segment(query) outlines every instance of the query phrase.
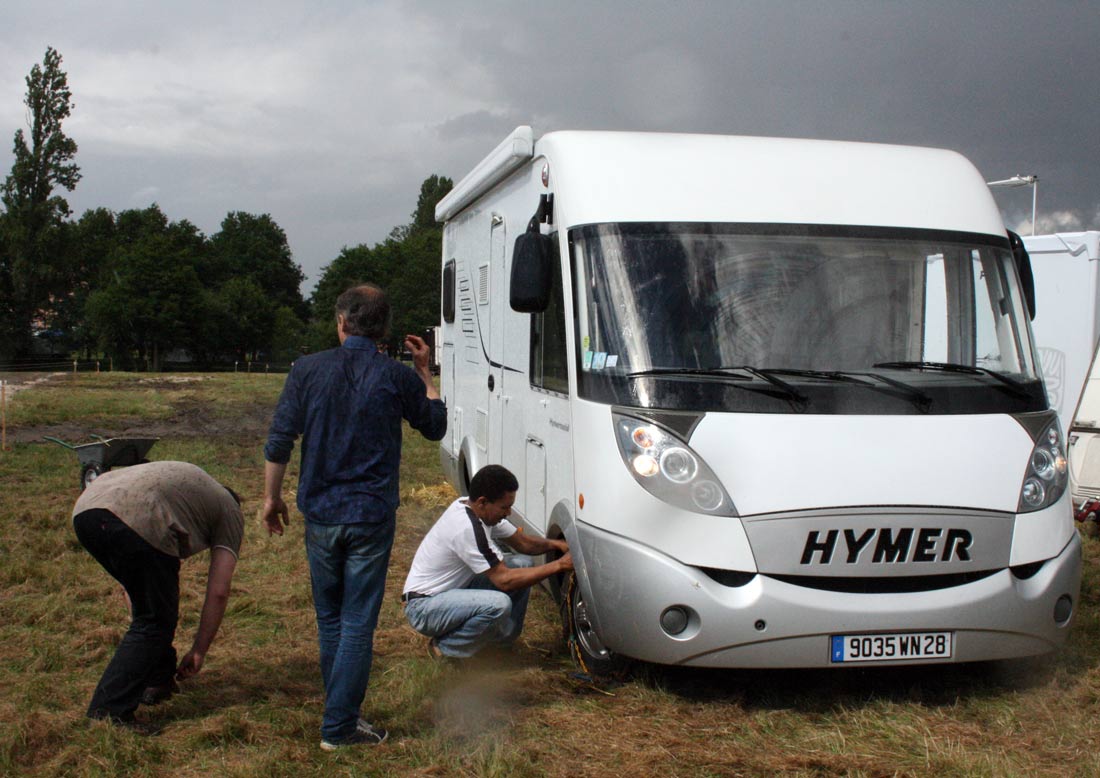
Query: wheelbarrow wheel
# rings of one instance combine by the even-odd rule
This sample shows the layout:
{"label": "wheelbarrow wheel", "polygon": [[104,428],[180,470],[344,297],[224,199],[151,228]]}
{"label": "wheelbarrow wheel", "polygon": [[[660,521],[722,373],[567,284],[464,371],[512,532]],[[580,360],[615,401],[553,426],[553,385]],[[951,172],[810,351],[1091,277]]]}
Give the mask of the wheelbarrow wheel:
{"label": "wheelbarrow wheel", "polygon": [[82,468],[81,475],[81,491],[85,489],[100,475],[105,471],[101,465],[95,464],[87,464]]}

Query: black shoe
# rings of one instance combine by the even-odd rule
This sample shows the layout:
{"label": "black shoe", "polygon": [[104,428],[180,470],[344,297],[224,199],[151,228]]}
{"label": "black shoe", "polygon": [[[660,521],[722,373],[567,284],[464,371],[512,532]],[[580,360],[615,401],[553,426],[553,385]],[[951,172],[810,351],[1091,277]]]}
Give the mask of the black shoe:
{"label": "black shoe", "polygon": [[388,732],[380,727],[375,727],[360,718],[357,724],[356,730],[347,738],[336,741],[331,741],[323,738],[320,744],[321,750],[331,751],[350,746],[361,745],[376,746],[382,744],[388,738]]}
{"label": "black shoe", "polygon": [[147,687],[142,694],[140,701],[142,705],[151,706],[156,705],[168,699],[180,691],[179,685],[173,680],[165,684]]}

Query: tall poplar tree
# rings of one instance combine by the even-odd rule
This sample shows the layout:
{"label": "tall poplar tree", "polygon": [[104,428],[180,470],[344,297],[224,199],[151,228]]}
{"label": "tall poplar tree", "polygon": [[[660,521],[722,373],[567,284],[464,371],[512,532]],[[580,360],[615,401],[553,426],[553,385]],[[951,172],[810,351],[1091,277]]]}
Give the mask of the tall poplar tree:
{"label": "tall poplar tree", "polygon": [[29,137],[20,128],[15,133],[13,146],[14,164],[0,191],[0,199],[6,211],[0,216],[0,296],[8,295],[6,304],[0,305],[0,358],[28,348],[32,321],[48,304],[55,280],[57,267],[64,261],[61,226],[71,213],[67,201],[54,190],[72,191],[81,177],[79,168],[73,161],[78,145],[62,131],[62,122],[70,116],[73,104],[66,73],[61,68],[62,56],[50,46],[46,51],[41,66],[35,63],[26,79],[27,90],[24,101],[27,109]]}

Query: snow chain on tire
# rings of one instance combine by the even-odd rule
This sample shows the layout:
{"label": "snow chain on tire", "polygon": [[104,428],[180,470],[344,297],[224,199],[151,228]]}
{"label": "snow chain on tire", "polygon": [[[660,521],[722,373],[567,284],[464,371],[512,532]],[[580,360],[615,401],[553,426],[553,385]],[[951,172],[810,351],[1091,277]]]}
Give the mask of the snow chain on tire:
{"label": "snow chain on tire", "polygon": [[565,610],[568,635],[567,642],[570,654],[582,671],[591,677],[593,675],[585,661],[577,639],[577,629],[574,619],[573,596],[577,583],[576,573],[572,572],[569,576],[567,581],[563,599]]}

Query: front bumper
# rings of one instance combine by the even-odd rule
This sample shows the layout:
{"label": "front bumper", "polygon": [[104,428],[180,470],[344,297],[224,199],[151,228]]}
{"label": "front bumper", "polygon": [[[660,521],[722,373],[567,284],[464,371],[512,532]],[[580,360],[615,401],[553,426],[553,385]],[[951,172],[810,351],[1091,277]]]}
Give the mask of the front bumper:
{"label": "front bumper", "polygon": [[[868,594],[830,591],[800,586],[759,574],[742,586],[723,586],[696,567],[687,566],[647,546],[579,522],[575,526],[585,569],[580,577],[600,639],[613,651],[641,660],[672,665],[769,668],[830,666],[830,635],[885,632],[950,631],[955,635],[953,657],[951,663],[1021,657],[1052,652],[1066,641],[1073,616],[1058,624],[1054,617],[1055,604],[1061,596],[1070,596],[1075,614],[1079,598],[1082,543],[1075,532],[1060,553],[1025,580],[1005,568],[979,580],[945,589],[919,592]],[[672,637],[661,628],[661,613],[676,605],[688,612],[687,628]],[[890,660],[875,664],[910,664],[930,660]]]}

